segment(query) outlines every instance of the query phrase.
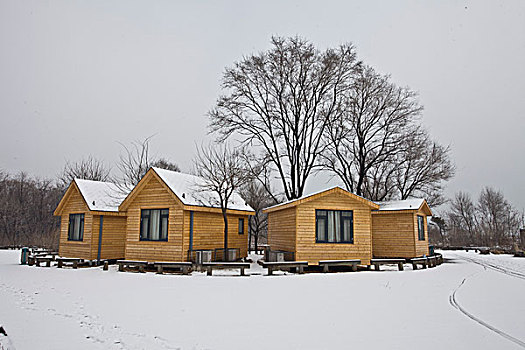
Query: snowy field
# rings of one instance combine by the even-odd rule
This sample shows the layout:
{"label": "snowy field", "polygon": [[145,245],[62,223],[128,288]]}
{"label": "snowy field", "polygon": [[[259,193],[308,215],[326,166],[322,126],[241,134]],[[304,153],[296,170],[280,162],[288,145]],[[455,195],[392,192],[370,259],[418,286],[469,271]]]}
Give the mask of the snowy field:
{"label": "snowy field", "polygon": [[[471,252],[444,252],[446,263],[434,269],[412,271],[408,264],[402,272],[394,270],[320,274],[262,276],[263,271],[257,266],[248,272],[256,275],[241,277],[235,272],[209,277],[197,272],[193,276],[119,273],[113,265],[108,272],[100,268],[66,269],[20,266],[18,251],[0,251],[0,321],[15,349],[314,349],[519,349],[525,347],[525,260],[508,256],[484,256]],[[0,348],[6,347],[8,339],[0,333]]]}

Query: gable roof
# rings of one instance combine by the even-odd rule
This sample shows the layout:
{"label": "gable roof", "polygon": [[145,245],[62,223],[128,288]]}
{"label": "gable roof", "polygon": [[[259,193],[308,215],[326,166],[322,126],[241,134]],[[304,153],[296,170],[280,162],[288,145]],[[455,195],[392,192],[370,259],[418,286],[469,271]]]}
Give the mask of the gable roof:
{"label": "gable roof", "polygon": [[365,198],[348,191],[344,189],[339,186],[333,186],[333,187],[302,196],[302,197],[275,205],[263,209],[264,212],[270,212],[296,206],[305,202],[318,198],[322,197],[331,193],[337,192],[342,193],[367,205],[374,209],[378,209],[379,205]]}
{"label": "gable roof", "polygon": [[376,202],[380,205],[378,211],[389,211],[410,210],[422,210],[428,215],[432,215],[430,208],[427,203],[425,199],[421,198],[411,198],[413,199],[397,200],[392,201]]}
{"label": "gable roof", "polygon": [[[207,182],[202,178],[194,175],[153,167],[151,167],[141,181],[141,182],[153,172],[182,203],[184,206],[193,206],[213,208],[220,208],[218,194],[212,191],[205,190],[201,187]],[[236,191],[231,196],[228,206],[228,210],[234,210],[255,212]],[[139,183],[122,203],[129,201],[132,194],[139,190]]]}
{"label": "gable roof", "polygon": [[87,180],[75,178],[70,185],[61,200],[55,211],[55,215],[60,212],[71,192],[75,188],[78,190],[84,201],[90,211],[117,212],[119,206],[127,195],[128,191],[113,183],[100,181]]}

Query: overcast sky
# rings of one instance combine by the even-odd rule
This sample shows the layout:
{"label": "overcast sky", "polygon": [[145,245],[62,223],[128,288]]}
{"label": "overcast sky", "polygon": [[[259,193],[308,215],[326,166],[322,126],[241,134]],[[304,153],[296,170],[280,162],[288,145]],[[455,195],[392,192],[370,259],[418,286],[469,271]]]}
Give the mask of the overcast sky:
{"label": "overcast sky", "polygon": [[[152,151],[177,163],[185,170],[190,169],[195,146],[208,139],[206,114],[219,94],[219,83],[224,68],[247,54],[268,49],[271,35],[304,36],[322,49],[351,41],[356,47],[360,59],[382,72],[391,74],[393,81],[418,91],[425,109],[423,119],[434,138],[451,147],[458,174],[447,186],[448,196],[459,190],[471,192],[476,198],[483,185],[497,187],[516,207],[525,208],[525,1],[322,1],[190,1],[50,1],[0,0],[0,168],[11,172],[26,171],[32,174],[51,177],[58,173],[66,160],[76,160],[88,155],[103,159],[112,166],[122,148],[117,142],[126,143],[152,135]],[[326,186],[324,179],[313,179],[308,186],[309,192]]]}

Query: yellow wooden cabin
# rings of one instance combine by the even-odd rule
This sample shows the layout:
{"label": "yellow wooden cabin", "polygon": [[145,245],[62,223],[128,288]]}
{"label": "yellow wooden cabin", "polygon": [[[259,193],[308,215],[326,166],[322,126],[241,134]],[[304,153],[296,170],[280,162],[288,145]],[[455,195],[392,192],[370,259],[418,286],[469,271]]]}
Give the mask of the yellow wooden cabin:
{"label": "yellow wooden cabin", "polygon": [[[248,218],[255,213],[236,192],[228,204],[228,254],[235,250],[237,257],[232,255],[220,257],[216,255],[224,246],[224,223],[221,210],[216,201],[218,195],[202,189],[203,179],[192,175],[152,167],[119,206],[119,210],[126,213],[127,221],[127,230],[125,250],[125,260],[158,261],[181,261],[200,260],[196,253],[212,253],[219,260],[232,260],[247,256],[248,244]],[[210,260],[210,256],[206,255],[202,260]],[[221,254],[225,254],[223,249]]]}
{"label": "yellow wooden cabin", "polygon": [[329,189],[270,207],[263,211],[268,214],[268,243],[271,249],[294,253],[293,259],[300,261],[307,261],[311,264],[317,264],[321,260],[333,260],[360,259],[362,264],[369,264],[372,257],[372,214],[372,210],[378,210],[380,205],[338,187],[334,187]]}
{"label": "yellow wooden cabin", "polygon": [[118,212],[118,206],[122,201],[127,193],[114,184],[106,182],[75,179],[68,188],[56,209],[53,215],[61,217],[59,247],[59,255],[63,257],[79,258],[92,260],[97,259],[120,259],[124,257],[126,232],[126,220],[125,213]]}
{"label": "yellow wooden cabin", "polygon": [[380,208],[372,211],[372,221],[373,255],[376,258],[412,258],[430,254],[429,253],[428,230],[427,225],[427,216],[433,215],[425,199],[408,199],[396,201],[379,202]]}

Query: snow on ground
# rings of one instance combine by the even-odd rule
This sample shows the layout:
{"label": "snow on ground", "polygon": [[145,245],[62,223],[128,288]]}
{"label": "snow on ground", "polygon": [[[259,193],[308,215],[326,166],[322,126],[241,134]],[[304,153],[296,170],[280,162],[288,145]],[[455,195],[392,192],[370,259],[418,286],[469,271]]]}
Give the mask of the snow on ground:
{"label": "snow on ground", "polygon": [[192,276],[127,273],[117,272],[113,265],[108,272],[100,268],[66,269],[19,266],[19,251],[0,251],[0,322],[16,349],[198,349],[337,349],[346,348],[385,349],[468,349],[519,349],[525,346],[525,297],[525,260],[508,256],[484,256],[471,252],[444,252],[446,263],[436,268],[414,271],[407,265],[405,270],[366,271],[343,273],[263,276],[264,271],[256,264],[249,277],[239,277],[237,271],[219,273],[211,277],[195,272]]}

